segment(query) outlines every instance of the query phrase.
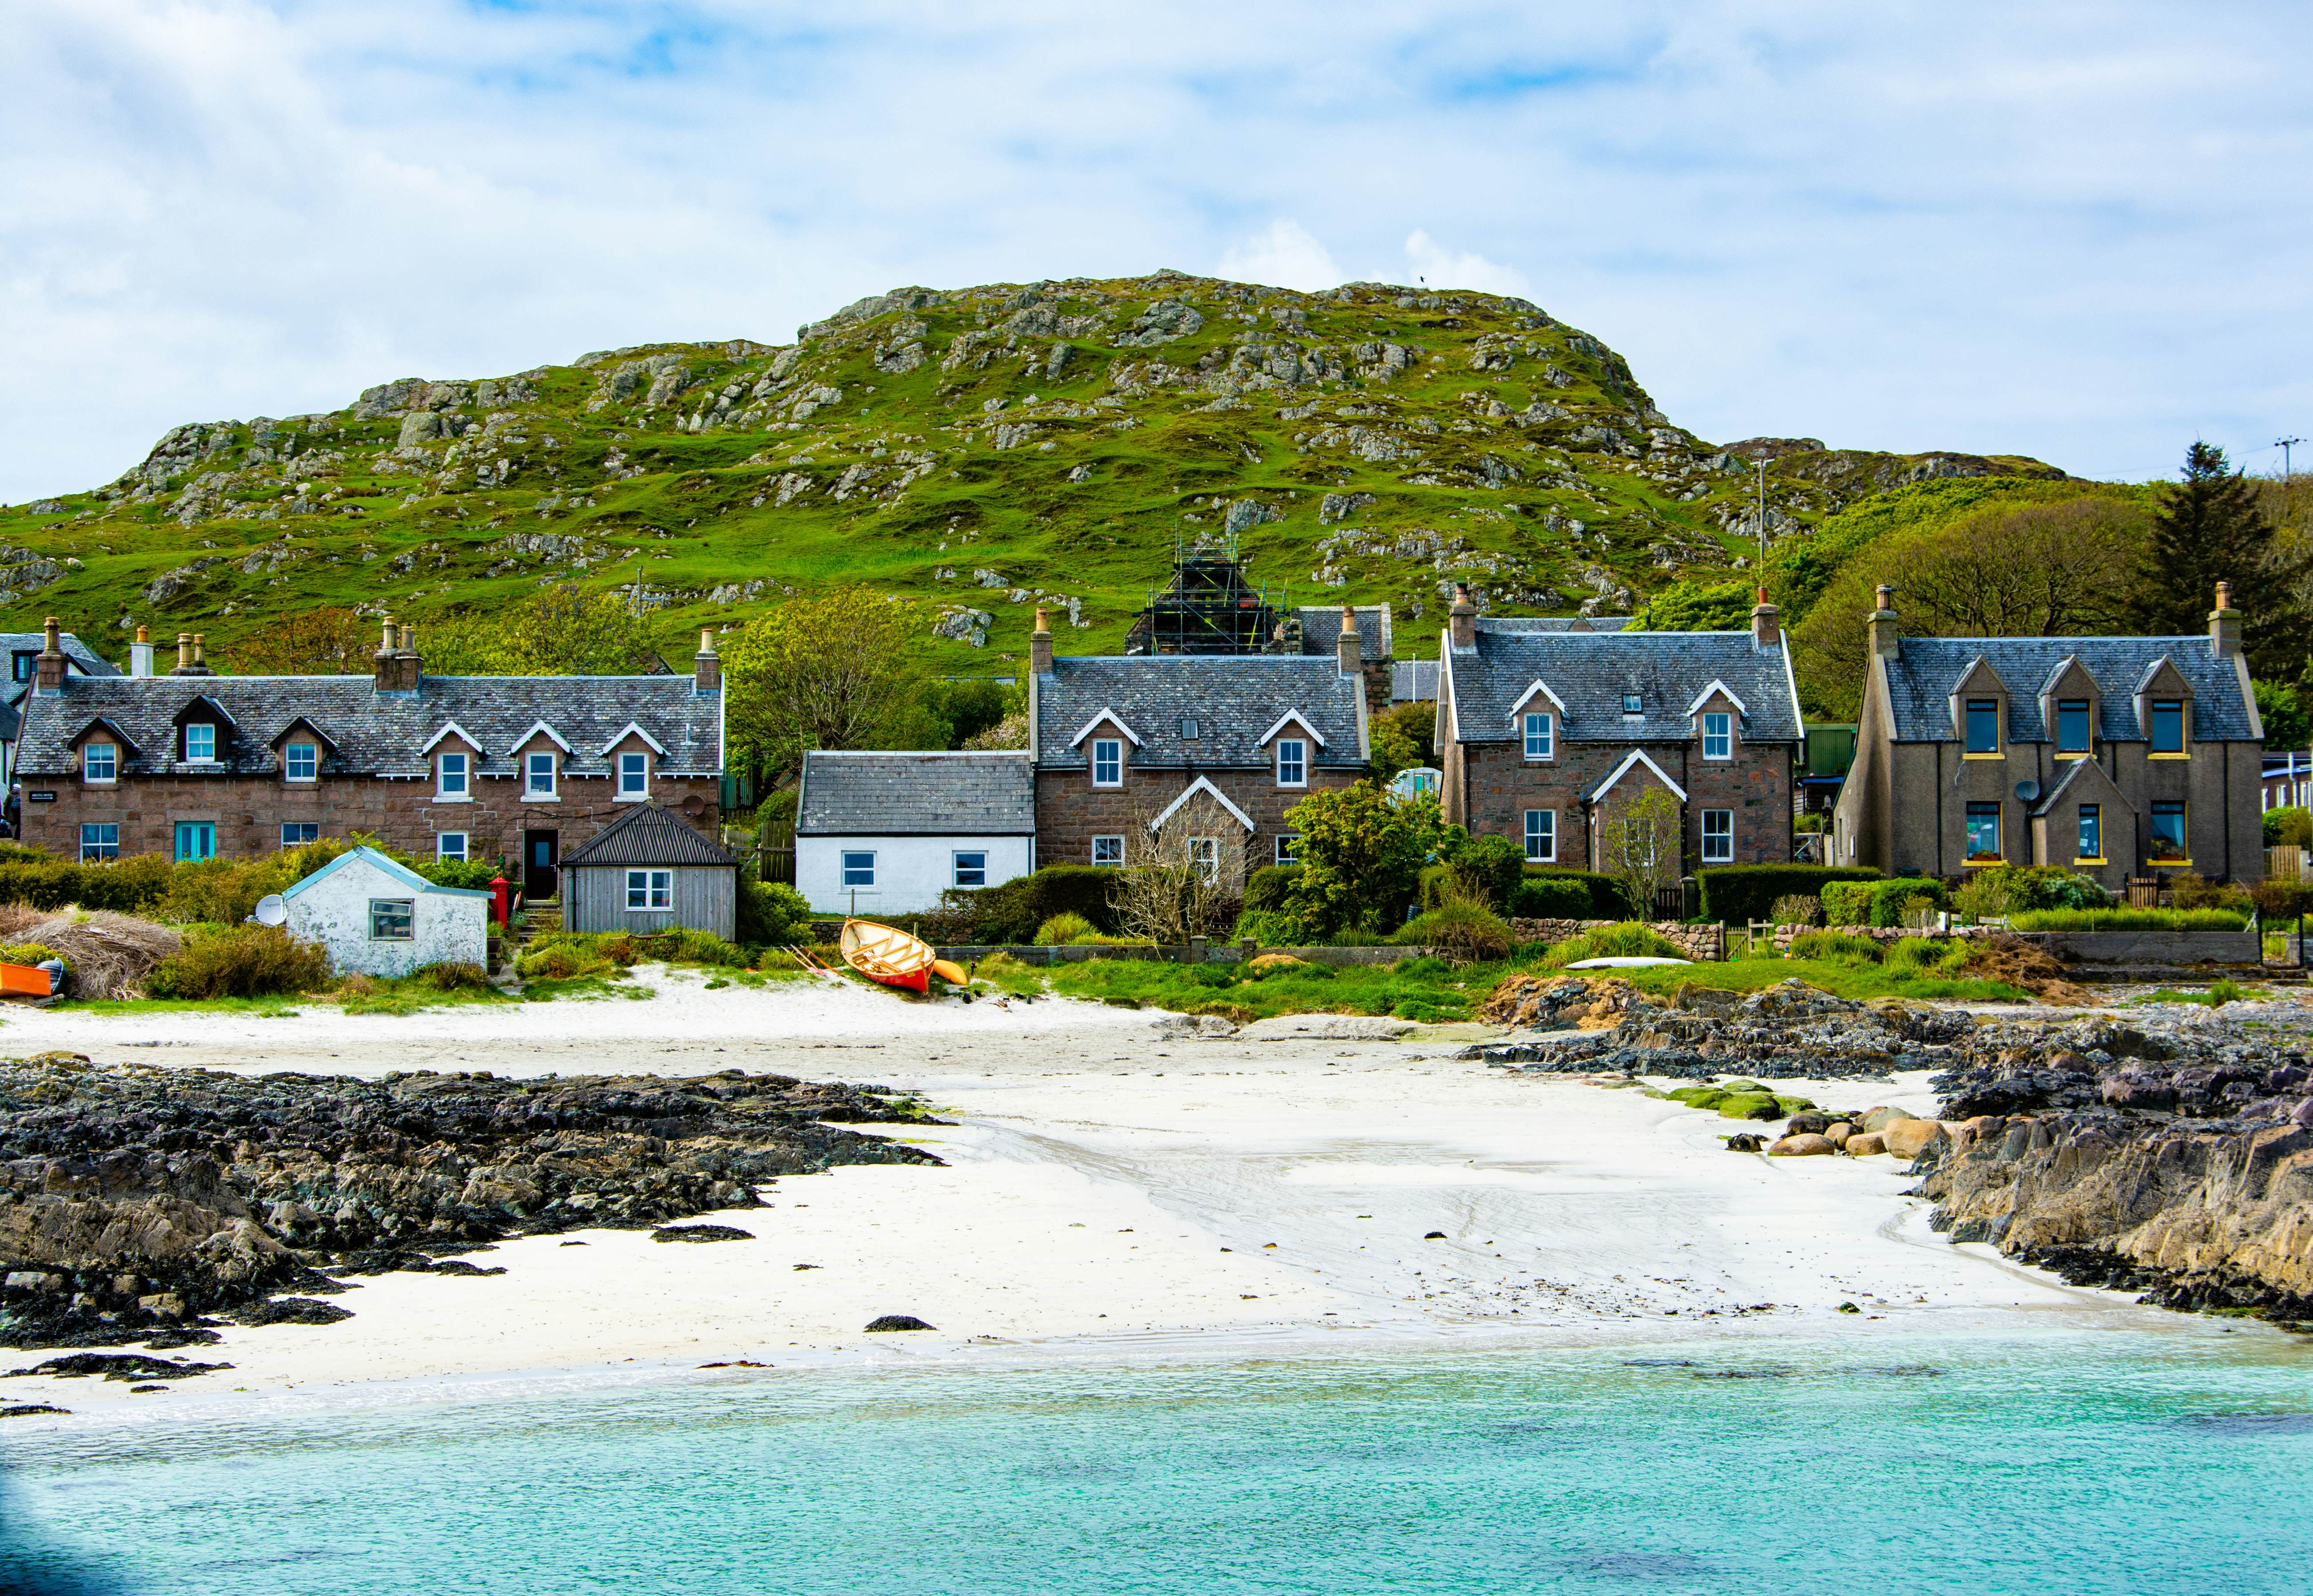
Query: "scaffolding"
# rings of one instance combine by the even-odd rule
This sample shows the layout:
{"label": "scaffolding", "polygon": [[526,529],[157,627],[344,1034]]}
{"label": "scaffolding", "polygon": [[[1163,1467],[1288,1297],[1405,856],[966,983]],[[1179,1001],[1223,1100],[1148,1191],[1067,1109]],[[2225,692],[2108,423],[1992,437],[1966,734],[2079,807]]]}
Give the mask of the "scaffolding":
{"label": "scaffolding", "polygon": [[1130,628],[1124,651],[1127,655],[1242,655],[1299,651],[1298,622],[1285,607],[1285,589],[1251,584],[1241,567],[1237,535],[1227,533],[1186,537],[1175,529],[1173,577],[1165,588],[1149,591],[1148,603]]}

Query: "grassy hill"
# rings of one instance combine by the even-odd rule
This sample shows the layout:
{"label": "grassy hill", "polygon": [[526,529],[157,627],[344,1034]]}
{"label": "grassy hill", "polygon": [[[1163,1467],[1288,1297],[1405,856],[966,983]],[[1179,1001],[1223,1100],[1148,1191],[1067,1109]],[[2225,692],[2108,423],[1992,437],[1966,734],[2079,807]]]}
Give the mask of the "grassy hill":
{"label": "grassy hill", "polygon": [[2063,475],[2032,460],[1840,452],[1803,438],[1712,446],[1665,418],[1611,348],[1519,299],[1356,284],[1313,295],[1165,272],[1139,278],[895,291],[850,305],[780,347],[749,339],[636,346],[492,379],[387,382],[329,414],[182,425],[112,485],[0,511],[0,627],[31,630],[45,613],[118,654],[133,627],[206,631],[217,656],[287,612],[330,604],[419,621],[456,611],[485,615],[554,581],[628,590],[678,659],[700,624],[734,625],[788,592],[857,579],[933,605],[953,669],[1004,674],[1025,649],[1035,603],[1051,606],[1062,652],[1111,649],[1168,567],[1175,537],[1236,531],[1254,577],[1298,604],[1390,601],[1399,607],[1401,652],[1427,652],[1455,580],[1498,613],[1620,612],[1682,578],[1725,578],[1752,564],[1753,458],[1767,458],[1767,525],[1778,535],[1807,529],[1873,493],[1926,480]]}

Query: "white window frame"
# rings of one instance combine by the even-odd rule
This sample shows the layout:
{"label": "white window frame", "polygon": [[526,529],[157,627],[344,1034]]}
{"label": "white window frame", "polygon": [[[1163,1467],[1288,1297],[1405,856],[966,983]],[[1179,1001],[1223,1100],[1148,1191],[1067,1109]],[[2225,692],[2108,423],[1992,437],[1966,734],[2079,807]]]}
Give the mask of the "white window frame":
{"label": "white window frame", "polygon": [[1193,837],[1187,840],[1187,857],[1192,865],[1197,868],[1208,884],[1217,883],[1219,878],[1218,838],[1211,837]]}
{"label": "white window frame", "polygon": [[1278,833],[1275,842],[1275,863],[1280,866],[1288,866],[1297,862],[1293,849],[1300,839],[1300,833]]}
{"label": "white window frame", "polygon": [[[119,845],[118,823],[82,823],[79,828],[79,862],[84,864],[118,860]],[[109,842],[101,833],[111,833]],[[89,833],[92,832],[100,833],[92,839]]]}
{"label": "white window frame", "polygon": [[1275,746],[1276,780],[1279,786],[1288,788],[1306,788],[1308,774],[1308,745],[1304,738],[1280,738]]}
{"label": "white window frame", "polygon": [[[1100,834],[1091,838],[1091,864],[1100,868],[1121,868],[1124,861],[1124,837],[1121,834]],[[1104,844],[1113,844],[1113,858],[1102,858]]]}
{"label": "white window frame", "polygon": [[[1706,711],[1702,717],[1702,757],[1707,761],[1731,761],[1734,757],[1733,714],[1729,711]],[[1719,751],[1713,753],[1714,744]]]}
{"label": "white window frame", "polygon": [[[319,745],[312,742],[298,741],[285,745],[283,751],[283,770],[285,781],[306,784],[318,783],[321,752]],[[295,756],[302,750],[310,755],[310,773],[298,775],[295,769]]]}
{"label": "white window frame", "polygon": [[[1123,740],[1116,738],[1099,738],[1093,741],[1090,764],[1093,785],[1097,788],[1116,788],[1122,786],[1123,752]],[[1104,765],[1113,772],[1104,779],[1102,773]]]}
{"label": "white window frame", "polygon": [[[110,742],[97,741],[85,744],[83,748],[83,779],[85,785],[110,786],[118,784],[119,750],[117,745]],[[102,750],[105,775],[93,774],[94,754]]]}
{"label": "white window frame", "polygon": [[[617,763],[615,802],[645,802],[649,795],[650,773],[649,754],[646,752],[623,752],[616,756]],[[629,774],[638,776],[638,781],[630,789],[629,782]]]}
{"label": "white window frame", "polygon": [[[961,888],[975,888],[987,886],[989,850],[952,850],[952,886]],[[964,877],[969,868],[979,878],[967,881]],[[979,860],[976,867],[968,867],[964,862],[968,859]]]}
{"label": "white window frame", "polygon": [[[462,751],[448,750],[436,756],[436,802],[472,802],[472,755]],[[456,763],[453,787],[451,763],[453,760]]]}
{"label": "white window frame", "polygon": [[[312,822],[278,822],[280,833],[278,846],[283,849],[304,846],[320,840],[320,832],[318,823]],[[301,836],[293,841],[287,833],[292,826],[300,828],[312,827],[314,834],[311,839]]]}
{"label": "white window frame", "polygon": [[[877,855],[875,851],[839,851],[839,872],[840,885],[846,889],[875,887]],[[866,880],[855,880],[851,878],[855,869],[865,869]],[[865,866],[857,866],[852,862],[857,860],[866,860]]]}
{"label": "white window frame", "polygon": [[628,913],[670,913],[673,906],[673,873],[672,869],[630,869],[625,871],[626,907]]}
{"label": "white window frame", "polygon": [[[216,763],[217,727],[214,722],[205,721],[187,722],[183,729],[186,763]],[[205,754],[193,753],[195,732],[206,733],[207,751]]]}
{"label": "white window frame", "polygon": [[[469,833],[462,832],[444,832],[436,833],[436,862],[470,862],[471,855]],[[454,841],[454,851],[452,845]]]}
{"label": "white window frame", "polygon": [[1554,719],[1548,711],[1531,711],[1522,717],[1522,737],[1523,757],[1529,762],[1538,763],[1554,761]]}
{"label": "white window frame", "polygon": [[1525,859],[1527,862],[1546,863],[1555,862],[1555,829],[1556,811],[1549,809],[1528,809],[1524,812],[1522,835]]}
{"label": "white window frame", "polygon": [[[414,941],[414,899],[372,898],[369,902],[369,941]],[[398,930],[390,929],[397,920],[401,929]],[[380,928],[383,923],[390,928],[382,932]]]}
{"label": "white window frame", "polygon": [[[1734,811],[1730,808],[1702,810],[1702,862],[1705,865],[1734,863]],[[1723,822],[1724,831],[1715,833],[1712,828],[1714,818]],[[1714,851],[1714,842],[1723,843],[1723,851]]]}
{"label": "white window frame", "polygon": [[[552,750],[527,752],[523,756],[523,798],[525,802],[558,801],[558,758]],[[542,789],[535,784],[541,760],[548,782]]]}

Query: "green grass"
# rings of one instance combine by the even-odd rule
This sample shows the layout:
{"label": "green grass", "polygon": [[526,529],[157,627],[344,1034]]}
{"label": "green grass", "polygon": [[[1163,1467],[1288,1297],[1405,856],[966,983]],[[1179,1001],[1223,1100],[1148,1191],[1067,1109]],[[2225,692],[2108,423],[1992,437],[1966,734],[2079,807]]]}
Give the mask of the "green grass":
{"label": "green grass", "polygon": [[1857,1001],[1882,997],[1980,1002],[2031,1001],[2029,993],[2005,983],[1980,979],[1918,974],[1869,963],[1759,958],[1686,966],[1662,966],[1611,973],[1629,977],[1640,989],[1668,996],[1683,983],[1719,990],[1752,992],[1794,978],[1839,997]]}
{"label": "green grass", "polygon": [[2018,931],[2240,931],[2247,928],[2247,917],[2243,913],[2221,909],[2174,910],[2119,908],[2098,910],[2048,910],[2020,913],[2011,916],[2011,927]]}
{"label": "green grass", "polygon": [[144,999],[115,1001],[70,1000],[50,1005],[48,1013],[68,1012],[106,1016],[170,1013],[210,1013],[251,1015],[267,1018],[286,1018],[328,1002],[328,998],[313,995],[285,995],[257,998],[227,998],[196,1000]]}

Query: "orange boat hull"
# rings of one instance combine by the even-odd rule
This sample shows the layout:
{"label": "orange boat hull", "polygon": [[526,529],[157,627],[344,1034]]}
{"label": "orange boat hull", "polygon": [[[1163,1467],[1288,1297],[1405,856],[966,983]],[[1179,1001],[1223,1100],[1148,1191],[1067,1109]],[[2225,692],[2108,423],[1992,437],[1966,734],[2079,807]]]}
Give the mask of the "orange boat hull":
{"label": "orange boat hull", "polygon": [[0,996],[26,996],[45,998],[52,995],[54,989],[50,971],[35,966],[0,964]]}
{"label": "orange boat hull", "polygon": [[920,994],[928,994],[929,973],[928,967],[910,974],[890,974],[866,972],[871,979],[893,987],[913,991]]}

